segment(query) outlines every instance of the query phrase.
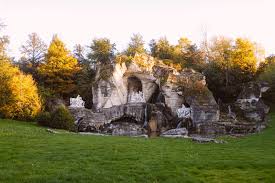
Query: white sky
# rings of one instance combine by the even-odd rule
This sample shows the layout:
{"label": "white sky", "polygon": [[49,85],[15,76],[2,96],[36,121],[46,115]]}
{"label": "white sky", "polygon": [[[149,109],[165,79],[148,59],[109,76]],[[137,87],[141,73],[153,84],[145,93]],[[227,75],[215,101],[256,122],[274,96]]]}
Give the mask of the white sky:
{"label": "white sky", "polygon": [[207,30],[209,39],[214,36],[221,35],[233,38],[238,37],[245,37],[261,44],[266,50],[267,54],[275,53],[275,26],[274,22],[275,14],[275,0],[134,0],[42,0],[0,0],[0,18],[7,26],[4,32],[9,35],[11,40],[10,49],[10,54],[17,57],[20,55],[19,46],[26,41],[28,33],[37,32],[47,44],[51,41],[52,35],[56,33],[67,45],[70,50],[77,43],[88,45],[94,37],[107,37],[117,44],[117,49],[124,49],[133,33],[139,33],[143,35],[144,39],[147,43],[154,38],[156,39],[162,36],[166,36],[174,44],[180,37],[184,36],[199,44],[203,37],[204,30]]}

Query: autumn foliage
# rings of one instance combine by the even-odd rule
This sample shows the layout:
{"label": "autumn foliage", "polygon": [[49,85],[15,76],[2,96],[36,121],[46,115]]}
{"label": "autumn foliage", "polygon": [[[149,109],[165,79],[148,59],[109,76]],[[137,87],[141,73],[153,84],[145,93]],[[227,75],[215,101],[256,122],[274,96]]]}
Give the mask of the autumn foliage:
{"label": "autumn foliage", "polygon": [[40,112],[41,108],[41,103],[36,84],[33,79],[31,75],[26,75],[21,72],[17,67],[11,65],[8,59],[2,59],[0,62],[0,81],[1,85],[0,86],[0,115],[5,118],[26,119],[30,119],[36,116]]}
{"label": "autumn foliage", "polygon": [[76,90],[75,76],[79,72],[80,68],[78,67],[78,63],[76,58],[74,58],[66,48],[64,43],[56,36],[54,36],[46,54],[45,63],[41,64],[38,70],[43,82],[45,88],[49,88],[52,94],[60,96],[64,98],[69,97],[69,95]]}

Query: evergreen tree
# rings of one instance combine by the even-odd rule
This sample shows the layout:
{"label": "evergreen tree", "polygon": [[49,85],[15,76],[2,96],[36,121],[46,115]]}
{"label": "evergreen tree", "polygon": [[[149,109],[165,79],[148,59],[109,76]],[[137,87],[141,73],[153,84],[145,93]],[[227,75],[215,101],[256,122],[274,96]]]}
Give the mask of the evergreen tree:
{"label": "evergreen tree", "polygon": [[92,108],[92,102],[93,94],[92,90],[93,82],[95,78],[95,69],[94,69],[92,61],[85,57],[86,53],[84,47],[79,44],[78,43],[75,47],[74,51],[75,59],[76,57],[81,68],[78,74],[77,75],[77,93],[81,95],[85,102],[85,107],[88,108]]}
{"label": "evergreen tree", "polygon": [[92,62],[102,64],[107,64],[112,63],[113,60],[115,55],[115,44],[112,44],[109,39],[105,38],[101,38],[97,39],[94,39],[90,47],[90,52],[88,55],[88,57]]}
{"label": "evergreen tree", "polygon": [[170,44],[166,37],[162,37],[164,38],[161,38],[157,41],[153,40],[151,41],[149,47],[150,45],[151,55],[154,57],[161,59],[169,59],[173,60],[173,55],[174,49],[173,45],[170,45]]}
{"label": "evergreen tree", "polygon": [[140,34],[134,34],[131,38],[131,40],[129,44],[128,43],[128,47],[125,52],[127,56],[129,56],[134,57],[136,53],[142,54],[140,53],[145,53],[146,51],[144,47],[144,43],[143,38]]}

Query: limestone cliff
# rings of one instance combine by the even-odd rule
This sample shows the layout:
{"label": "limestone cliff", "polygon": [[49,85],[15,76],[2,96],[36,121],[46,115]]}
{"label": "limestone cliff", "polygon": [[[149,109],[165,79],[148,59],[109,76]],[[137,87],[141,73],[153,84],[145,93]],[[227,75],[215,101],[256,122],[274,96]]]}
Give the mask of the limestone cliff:
{"label": "limestone cliff", "polygon": [[[119,63],[107,65],[101,65],[97,66],[97,71],[96,80],[93,85],[93,110],[83,109],[70,109],[78,121],[79,131],[88,131],[120,135],[138,135],[150,132],[160,133],[173,128],[187,128],[191,133],[216,134],[221,134],[230,133],[233,128],[242,131],[248,131],[242,125],[238,125],[235,120],[231,120],[220,119],[220,110],[211,92],[207,87],[205,78],[202,74],[190,69],[183,69],[180,73],[172,67],[166,65],[161,61],[147,55],[137,55],[128,63]],[[249,123],[249,128],[255,129],[254,125]],[[246,100],[245,97],[240,97],[238,101]],[[248,114],[247,117],[255,115],[252,110],[252,115]]]}

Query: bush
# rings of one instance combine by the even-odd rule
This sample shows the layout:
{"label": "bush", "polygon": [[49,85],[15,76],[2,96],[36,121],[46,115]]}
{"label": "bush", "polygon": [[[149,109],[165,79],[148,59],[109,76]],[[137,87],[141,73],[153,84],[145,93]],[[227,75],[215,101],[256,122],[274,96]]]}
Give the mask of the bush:
{"label": "bush", "polygon": [[74,129],[74,119],[73,117],[68,110],[68,109],[63,106],[61,106],[57,108],[52,114],[51,126],[49,127],[61,129],[72,130]]}
{"label": "bush", "polygon": [[51,114],[48,112],[42,112],[39,114],[38,115],[36,118],[36,122],[37,121],[39,125],[45,126],[49,126],[49,124],[51,121]]}
{"label": "bush", "polygon": [[62,105],[63,106],[59,106],[55,111],[50,113],[48,112],[44,112],[39,114],[37,118],[37,121],[40,125],[49,127],[54,128],[60,129],[71,130],[71,131],[75,130],[74,119],[72,115],[71,115],[69,111],[66,107]]}

